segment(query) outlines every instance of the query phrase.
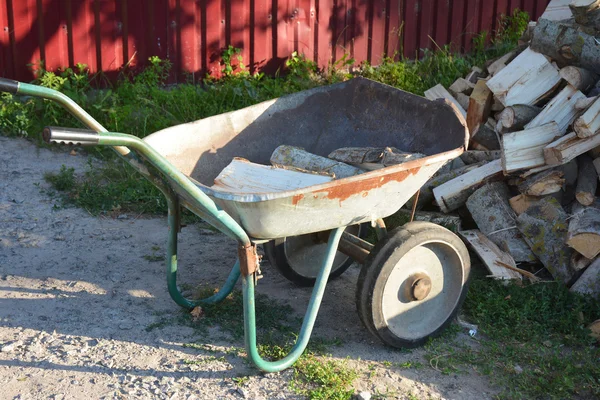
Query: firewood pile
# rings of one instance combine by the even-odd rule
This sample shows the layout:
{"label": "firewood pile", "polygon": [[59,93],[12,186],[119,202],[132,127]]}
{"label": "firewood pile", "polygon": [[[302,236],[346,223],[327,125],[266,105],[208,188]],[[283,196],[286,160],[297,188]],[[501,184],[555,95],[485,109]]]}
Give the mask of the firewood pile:
{"label": "firewood pile", "polygon": [[568,286],[573,291],[600,297],[600,199],[597,195],[600,170],[600,39],[600,0],[554,0],[537,23],[532,21],[521,39],[519,48],[487,64],[485,69],[474,68],[465,78],[460,78],[448,88],[438,85],[425,92],[425,96],[431,100],[442,98],[449,100],[465,118],[470,134],[469,149],[449,167],[442,169],[422,188],[415,206],[418,210],[433,204],[445,214],[457,213],[462,217],[472,218],[478,229],[460,231],[461,235],[488,268],[492,275],[503,278],[536,280],[549,275]]}

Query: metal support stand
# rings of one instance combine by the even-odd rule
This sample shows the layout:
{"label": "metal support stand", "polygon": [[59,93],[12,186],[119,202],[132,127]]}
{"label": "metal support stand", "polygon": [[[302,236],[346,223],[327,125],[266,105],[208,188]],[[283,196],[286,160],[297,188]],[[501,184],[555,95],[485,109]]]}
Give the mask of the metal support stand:
{"label": "metal support stand", "polygon": [[329,238],[327,252],[320,271],[317,278],[298,337],[295,344],[289,354],[285,357],[276,361],[269,361],[265,360],[259,355],[257,346],[255,308],[254,279],[252,275],[242,276],[244,314],[244,326],[246,346],[248,356],[253,363],[260,369],[267,372],[277,372],[286,369],[296,362],[306,348],[311,335],[325,289],[326,285],[336,253],[339,242],[345,227],[341,227],[331,231]]}

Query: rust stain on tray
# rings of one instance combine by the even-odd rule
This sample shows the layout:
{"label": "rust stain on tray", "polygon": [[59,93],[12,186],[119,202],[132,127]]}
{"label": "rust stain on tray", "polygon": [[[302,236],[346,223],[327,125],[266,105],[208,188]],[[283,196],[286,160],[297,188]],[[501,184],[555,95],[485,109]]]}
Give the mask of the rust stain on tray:
{"label": "rust stain on tray", "polygon": [[301,200],[304,198],[304,194],[297,194],[299,195],[294,195],[292,199],[292,205],[296,206],[300,201]]}
{"label": "rust stain on tray", "polygon": [[[367,195],[370,190],[379,188],[392,181],[398,182],[402,182],[409,176],[417,174],[420,171],[421,167],[411,169],[374,177],[354,182],[337,185],[327,189],[323,189],[313,193],[328,193],[324,198],[335,200],[339,200],[341,202],[358,193],[363,192],[363,198]],[[296,197],[294,196],[294,202]]]}

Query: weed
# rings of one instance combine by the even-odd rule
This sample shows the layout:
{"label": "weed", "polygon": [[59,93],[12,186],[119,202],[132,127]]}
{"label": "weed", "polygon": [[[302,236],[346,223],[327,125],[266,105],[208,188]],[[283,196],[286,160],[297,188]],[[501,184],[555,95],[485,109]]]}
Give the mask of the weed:
{"label": "weed", "polygon": [[352,383],[358,376],[357,372],[348,366],[346,360],[342,361],[324,359],[310,353],[304,355],[298,360],[294,366],[294,378],[290,384],[291,389],[297,393],[306,396],[310,399],[335,399],[344,400],[352,398],[353,390],[351,387]]}
{"label": "weed", "polygon": [[43,178],[52,185],[56,190],[63,191],[71,191],[75,186],[76,182],[74,174],[74,168],[70,167],[68,168],[64,165],[62,165],[59,173],[46,173]]}
{"label": "weed", "polygon": [[231,380],[239,387],[243,386],[249,382],[249,376],[239,376],[231,378],[233,379]]}

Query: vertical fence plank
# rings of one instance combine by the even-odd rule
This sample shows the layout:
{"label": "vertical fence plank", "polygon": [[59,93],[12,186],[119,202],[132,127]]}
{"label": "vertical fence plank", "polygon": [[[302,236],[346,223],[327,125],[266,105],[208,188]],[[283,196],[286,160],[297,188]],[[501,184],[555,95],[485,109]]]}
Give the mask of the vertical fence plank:
{"label": "vertical fence plank", "polygon": [[464,51],[471,48],[472,37],[483,30],[490,32],[498,29],[500,15],[510,15],[515,8],[522,8],[534,21],[545,9],[549,0],[255,0],[160,0],[144,2],[140,7],[141,0],[5,0],[0,7],[0,74],[27,81],[33,77],[26,66],[43,60],[47,68],[54,69],[77,63],[87,64],[92,72],[103,70],[113,77],[125,65],[134,66],[142,64],[152,55],[170,59],[175,67],[174,81],[180,79],[184,73],[191,72],[195,80],[205,74],[220,75],[222,50],[229,44],[243,49],[243,60],[253,71],[276,72],[294,50],[324,67],[349,54],[359,62],[368,61],[375,65],[380,63],[384,55],[392,56],[400,50],[407,57],[418,57],[420,48],[434,48],[433,41],[441,46],[452,41],[454,50]]}
{"label": "vertical fence plank", "polygon": [[387,17],[385,30],[386,32],[385,52],[388,57],[394,57],[398,58],[404,54],[404,50],[403,46],[405,33],[405,26],[404,22],[405,16],[405,0],[387,0],[387,5],[386,9],[388,10],[386,14]]}
{"label": "vertical fence plank", "polygon": [[369,22],[367,36],[368,34],[368,61],[372,64],[379,64],[386,55],[386,50],[385,46],[387,41],[386,25],[387,25],[389,11],[386,7],[386,0],[374,0],[372,6]]}
{"label": "vertical fence plank", "polygon": [[0,77],[14,77],[14,67],[11,61],[10,46],[11,42],[10,37],[10,33],[8,11],[9,3],[13,0],[8,0],[0,5]]}

